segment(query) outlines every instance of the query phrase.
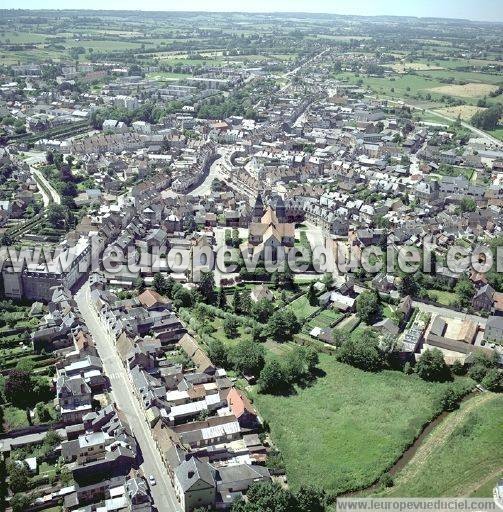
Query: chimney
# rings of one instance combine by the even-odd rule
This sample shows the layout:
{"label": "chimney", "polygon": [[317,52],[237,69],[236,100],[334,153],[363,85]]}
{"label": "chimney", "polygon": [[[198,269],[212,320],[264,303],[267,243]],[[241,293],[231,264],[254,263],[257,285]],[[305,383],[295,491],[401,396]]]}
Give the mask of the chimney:
{"label": "chimney", "polygon": [[195,473],[193,472],[195,471],[188,471],[188,478],[191,479],[193,478]]}

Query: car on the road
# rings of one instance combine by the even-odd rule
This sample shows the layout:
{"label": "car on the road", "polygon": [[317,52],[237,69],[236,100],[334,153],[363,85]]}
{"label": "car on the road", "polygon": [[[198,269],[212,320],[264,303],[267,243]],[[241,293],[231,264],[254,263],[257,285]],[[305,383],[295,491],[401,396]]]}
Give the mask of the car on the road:
{"label": "car on the road", "polygon": [[151,486],[155,486],[156,485],[156,481],[153,475],[149,475],[149,482]]}

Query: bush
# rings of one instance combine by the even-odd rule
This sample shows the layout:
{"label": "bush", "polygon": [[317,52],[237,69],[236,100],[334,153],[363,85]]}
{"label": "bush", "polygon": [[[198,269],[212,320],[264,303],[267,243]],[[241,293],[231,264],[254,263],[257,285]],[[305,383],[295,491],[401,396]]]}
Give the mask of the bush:
{"label": "bush", "polygon": [[474,386],[469,380],[465,380],[463,381],[458,381],[446,387],[441,396],[439,400],[439,406],[441,411],[452,411],[458,408],[460,403],[464,396],[465,396],[473,390]]}
{"label": "bush", "polygon": [[481,383],[483,387],[491,391],[495,392],[499,392],[503,390],[503,374],[499,369],[493,368],[488,370]]}
{"label": "bush", "polygon": [[379,485],[384,488],[388,488],[393,487],[394,483],[393,477],[388,473],[385,473],[380,477],[379,481]]}

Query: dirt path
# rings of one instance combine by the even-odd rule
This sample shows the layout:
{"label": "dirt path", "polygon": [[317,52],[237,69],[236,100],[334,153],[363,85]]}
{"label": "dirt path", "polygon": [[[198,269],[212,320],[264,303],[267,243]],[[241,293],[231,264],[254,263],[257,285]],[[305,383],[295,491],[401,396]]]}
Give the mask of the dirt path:
{"label": "dirt path", "polygon": [[[434,430],[418,449],[413,458],[395,478],[396,482],[396,486],[406,485],[407,482],[413,481],[422,470],[425,464],[433,453],[449,439],[453,432],[466,418],[471,412],[477,409],[483,404],[496,398],[496,395],[485,393],[484,394],[476,396],[469,400],[457,411],[449,416]],[[478,488],[483,483],[478,483]]]}

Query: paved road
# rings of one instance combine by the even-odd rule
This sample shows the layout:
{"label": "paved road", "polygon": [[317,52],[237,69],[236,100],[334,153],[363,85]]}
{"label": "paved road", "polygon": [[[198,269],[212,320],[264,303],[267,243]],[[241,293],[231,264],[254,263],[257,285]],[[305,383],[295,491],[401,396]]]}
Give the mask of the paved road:
{"label": "paved road", "polygon": [[[220,178],[222,173],[221,170],[222,160],[221,155],[220,157],[212,163],[210,167],[209,171],[203,182],[189,193],[188,195],[193,196],[207,196],[211,194],[211,184],[215,178]],[[219,156],[221,154],[219,150]]]}
{"label": "paved road", "polygon": [[87,281],[78,292],[75,297],[83,318],[93,337],[98,351],[102,360],[105,372],[111,381],[112,395],[116,404],[124,413],[135,435],[144,460],[141,467],[146,477],[153,475],[158,484],[150,488],[156,506],[159,512],[179,512],[180,508],[166,470],[152,437],[150,429],[145,421],[143,412],[134,394],[125,369],[115,349],[113,340],[101,322],[96,312],[91,306],[89,286]]}
{"label": "paved road", "polygon": [[232,183],[227,181],[229,172],[234,168],[230,160],[231,155],[239,149],[235,146],[222,146],[224,147],[219,147],[217,151],[220,156],[219,160],[215,160],[211,166],[208,174],[201,184],[188,194],[192,196],[206,196],[211,194],[211,184],[215,178],[225,181],[227,185],[242,193],[242,191]]}

